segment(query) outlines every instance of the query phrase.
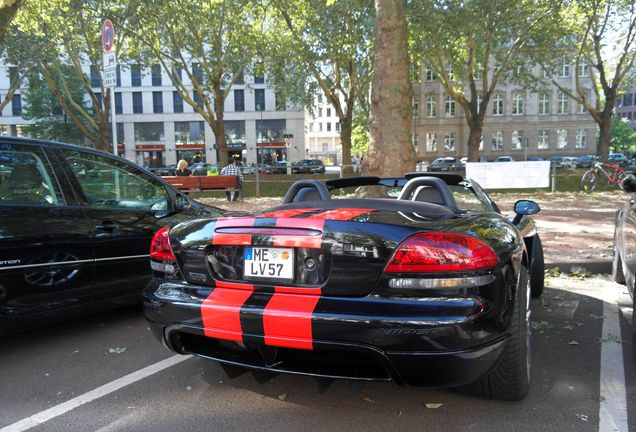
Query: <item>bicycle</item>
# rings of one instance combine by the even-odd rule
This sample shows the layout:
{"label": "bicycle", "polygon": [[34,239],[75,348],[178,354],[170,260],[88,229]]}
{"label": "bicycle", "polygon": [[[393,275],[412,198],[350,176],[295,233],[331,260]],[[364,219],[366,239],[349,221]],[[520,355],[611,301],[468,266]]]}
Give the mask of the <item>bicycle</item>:
{"label": "bicycle", "polygon": [[631,173],[626,172],[620,165],[616,165],[600,162],[595,162],[591,169],[584,173],[581,180],[581,189],[587,193],[591,193],[597,186],[599,177],[603,174],[606,178],[609,185],[617,185],[622,191],[623,187],[622,181]]}

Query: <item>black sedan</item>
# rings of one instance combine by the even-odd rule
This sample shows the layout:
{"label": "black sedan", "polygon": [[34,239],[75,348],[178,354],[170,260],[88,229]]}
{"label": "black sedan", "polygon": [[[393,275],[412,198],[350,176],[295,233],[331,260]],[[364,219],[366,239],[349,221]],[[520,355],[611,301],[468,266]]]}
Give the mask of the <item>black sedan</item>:
{"label": "black sedan", "polygon": [[292,174],[301,174],[305,173],[312,174],[325,174],[325,168],[324,164],[321,160],[313,159],[304,159],[292,164]]}
{"label": "black sedan", "polygon": [[2,137],[0,141],[0,315],[0,335],[135,302],[140,302],[142,289],[151,278],[148,262],[150,241],[157,229],[196,217],[218,216],[220,211],[191,201],[156,176],[121,158],[105,153],[78,146],[14,138]]}
{"label": "black sedan", "polygon": [[[528,216],[539,211],[537,203],[525,200],[517,201],[513,219],[505,218],[481,188],[458,175],[414,173],[402,178],[357,177],[325,181],[303,180],[293,183],[280,206],[257,214],[238,214],[190,222],[156,232],[150,252],[154,277],[144,292],[144,313],[156,337],[172,351],[218,360],[226,369],[247,368],[331,378],[390,380],[410,385],[459,387],[482,396],[511,400],[522,399],[528,390],[530,369],[530,295],[539,296],[543,288],[543,254],[535,226]],[[357,198],[354,193],[365,187],[381,198]]]}
{"label": "black sedan", "polygon": [[[621,209],[617,211],[615,218],[615,226],[613,246],[614,252],[613,256],[612,275],[614,280],[618,283],[626,285],[633,302],[634,309],[636,312],[636,298],[634,290],[636,282],[636,198],[632,197]],[[632,193],[636,192],[636,178],[634,173],[625,179],[622,184],[624,191]],[[636,362],[636,313],[634,313],[632,325],[633,349],[633,358]]]}

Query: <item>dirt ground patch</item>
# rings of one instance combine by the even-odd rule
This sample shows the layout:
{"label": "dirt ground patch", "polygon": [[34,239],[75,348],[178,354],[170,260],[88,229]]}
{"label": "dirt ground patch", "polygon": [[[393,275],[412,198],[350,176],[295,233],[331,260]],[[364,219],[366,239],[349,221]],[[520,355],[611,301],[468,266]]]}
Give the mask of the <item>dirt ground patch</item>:
{"label": "dirt ground patch", "polygon": [[[611,261],[615,212],[624,205],[630,195],[620,191],[610,191],[590,194],[579,193],[538,193],[527,195],[492,193],[491,196],[504,214],[512,214],[514,203],[519,198],[534,199],[541,207],[541,212],[534,217],[542,240],[547,265],[559,262],[583,263],[587,261]],[[257,211],[280,205],[281,198],[247,198],[242,202],[230,202],[221,198],[203,198],[201,202],[228,210],[241,211]]]}

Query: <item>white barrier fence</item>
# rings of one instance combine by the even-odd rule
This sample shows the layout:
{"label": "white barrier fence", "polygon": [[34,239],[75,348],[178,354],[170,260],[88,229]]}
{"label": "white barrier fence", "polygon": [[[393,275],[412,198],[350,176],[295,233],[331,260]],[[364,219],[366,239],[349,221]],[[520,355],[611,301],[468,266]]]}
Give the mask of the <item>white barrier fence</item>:
{"label": "white barrier fence", "polygon": [[466,177],[474,180],[485,189],[535,188],[546,188],[550,186],[550,161],[540,161],[520,162],[516,162],[476,163],[470,162],[466,164]]}

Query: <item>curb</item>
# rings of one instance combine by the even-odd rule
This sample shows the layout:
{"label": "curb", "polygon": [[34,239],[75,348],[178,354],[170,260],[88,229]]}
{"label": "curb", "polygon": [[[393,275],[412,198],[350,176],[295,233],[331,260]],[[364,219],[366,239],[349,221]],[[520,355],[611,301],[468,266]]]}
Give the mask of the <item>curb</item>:
{"label": "curb", "polygon": [[560,272],[569,273],[572,267],[582,267],[594,274],[611,274],[612,270],[612,260],[584,260],[582,261],[563,261],[559,262],[545,261],[545,269],[559,268]]}

